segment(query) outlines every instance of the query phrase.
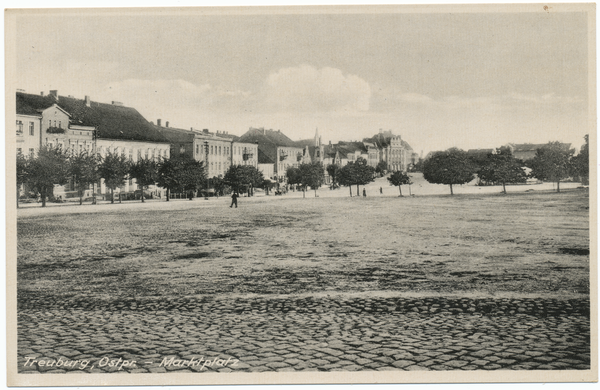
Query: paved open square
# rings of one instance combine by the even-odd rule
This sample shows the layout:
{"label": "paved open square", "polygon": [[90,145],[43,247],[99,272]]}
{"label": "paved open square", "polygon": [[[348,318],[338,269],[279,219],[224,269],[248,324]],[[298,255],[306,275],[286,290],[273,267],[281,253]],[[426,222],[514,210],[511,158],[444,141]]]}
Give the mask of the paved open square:
{"label": "paved open square", "polygon": [[18,372],[53,373],[127,372],[131,373],[192,371],[197,372],[267,371],[452,370],[577,370],[590,369],[589,238],[588,193],[584,188],[557,192],[474,195],[397,197],[241,198],[239,209],[229,209],[229,199],[136,203],[92,206],[73,206],[21,211],[18,222]]}

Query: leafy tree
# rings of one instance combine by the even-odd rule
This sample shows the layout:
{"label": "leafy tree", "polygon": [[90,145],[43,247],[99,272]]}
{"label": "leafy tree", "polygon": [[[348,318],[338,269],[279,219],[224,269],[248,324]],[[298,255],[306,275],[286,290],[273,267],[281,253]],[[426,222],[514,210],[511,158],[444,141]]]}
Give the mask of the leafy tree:
{"label": "leafy tree", "polygon": [[341,168],[336,164],[328,164],[326,168],[327,172],[331,178],[331,180],[332,184],[336,184],[338,183],[337,178],[339,172]]}
{"label": "leafy tree", "polygon": [[235,191],[239,193],[243,190],[251,192],[252,188],[258,187],[263,184],[264,178],[262,172],[253,166],[247,165],[232,165],[227,171],[223,179],[225,184],[231,187]]}
{"label": "leafy tree", "polygon": [[560,180],[564,179],[570,176],[571,170],[571,159],[574,153],[574,149],[569,149],[568,145],[556,141],[550,142],[542,147],[537,149],[536,153],[531,163],[532,170],[531,175],[540,180],[549,180],[557,183],[557,192],[560,192]]}
{"label": "leafy tree", "polygon": [[453,193],[453,185],[467,183],[473,180],[476,167],[469,158],[466,152],[457,148],[452,148],[445,151],[441,151],[435,152],[423,162],[423,176],[428,182],[436,184],[443,184],[450,185],[451,196]]}
{"label": "leafy tree", "polygon": [[[95,154],[83,151],[78,154],[71,155],[69,158],[69,173],[77,187],[78,193],[80,200],[80,205],[83,205],[83,195],[86,187],[95,183],[100,179],[98,168],[98,158]],[[94,192],[92,204],[95,204],[95,194]]]}
{"label": "leafy tree", "polygon": [[136,179],[136,184],[140,187],[141,191],[141,201],[145,202],[144,194],[144,190],[148,188],[148,186],[156,184],[158,180],[158,171],[159,167],[154,159],[143,158],[139,158],[137,162],[133,163],[130,163],[129,169],[129,173],[130,177]]}
{"label": "leafy tree", "polygon": [[411,180],[411,176],[410,176],[406,173],[399,171],[394,171],[387,179],[391,185],[396,186],[398,186],[400,194],[401,197],[402,195],[401,186],[404,185],[408,185],[412,184]]}
{"label": "leafy tree", "polygon": [[578,155],[573,157],[573,166],[574,174],[580,178],[582,184],[585,185],[589,184],[589,135],[585,135],[585,144],[582,146]]}
{"label": "leafy tree", "polygon": [[[368,184],[374,180],[375,168],[371,167],[364,158],[359,157],[355,162],[350,162],[340,170],[338,180],[341,185],[348,185],[346,186],[356,185],[357,196],[359,193],[359,186]],[[350,190],[350,196],[352,196],[351,188]]]}
{"label": "leafy tree", "polygon": [[265,178],[262,184],[262,188],[264,188],[267,196],[269,195],[269,191],[277,184],[267,178]]}
{"label": "leafy tree", "polygon": [[294,186],[300,184],[302,184],[302,174],[299,167],[288,167],[286,170],[286,174],[287,182],[289,185]]}
{"label": "leafy tree", "polygon": [[16,200],[17,202],[17,209],[19,206],[19,202],[20,188],[27,182],[28,174],[28,167],[29,161],[22,153],[18,153],[16,157],[16,166],[17,196]]}
{"label": "leafy tree", "polygon": [[352,197],[352,186],[355,182],[354,183],[355,172],[355,167],[353,163],[348,163],[338,171],[337,176],[337,181],[340,185],[344,186],[348,186],[350,194],[350,197]]}
{"label": "leafy tree", "polygon": [[26,171],[26,183],[35,191],[40,194],[42,202],[42,207],[46,207],[46,197],[53,195],[53,189],[55,184],[62,185],[66,184],[68,180],[68,157],[62,148],[43,145],[39,150],[37,157],[29,158]]}
{"label": "leafy tree", "polygon": [[311,163],[307,163],[301,164],[299,168],[301,179],[301,183],[305,191],[307,186],[310,186],[315,192],[315,197],[317,197],[317,189],[323,185],[324,179],[324,171],[323,166],[321,162],[315,162]]}
{"label": "leafy tree", "polygon": [[111,204],[114,203],[114,190],[124,184],[129,171],[129,162],[125,156],[117,153],[107,153],[106,157],[101,158],[101,161],[98,167],[98,171],[100,178],[104,179],[106,187],[108,187],[111,191]]}
{"label": "leafy tree", "polygon": [[204,162],[196,160],[192,158],[184,158],[180,160],[180,167],[177,171],[177,179],[180,189],[188,194],[189,200],[193,200],[194,193],[206,185],[207,176]]}
{"label": "leafy tree", "polygon": [[169,201],[171,192],[181,188],[181,184],[179,183],[178,170],[182,168],[182,163],[181,159],[175,158],[168,159],[164,158],[158,163],[157,180],[157,185],[161,187],[166,189],[166,201]]}
{"label": "leafy tree", "polygon": [[223,179],[216,176],[212,177],[214,178],[209,179],[209,186],[213,188],[214,188],[216,197],[217,196],[223,196],[225,192],[224,192],[226,187],[225,183]]}
{"label": "leafy tree", "polygon": [[382,176],[387,172],[388,167],[386,162],[382,160],[376,165],[375,172]]}
{"label": "leafy tree", "polygon": [[522,168],[521,163],[514,158],[510,149],[506,148],[497,149],[497,154],[489,154],[487,158],[487,163],[479,169],[478,174],[481,180],[491,183],[502,183],[504,193],[506,194],[506,183],[521,183],[526,181],[526,174]]}

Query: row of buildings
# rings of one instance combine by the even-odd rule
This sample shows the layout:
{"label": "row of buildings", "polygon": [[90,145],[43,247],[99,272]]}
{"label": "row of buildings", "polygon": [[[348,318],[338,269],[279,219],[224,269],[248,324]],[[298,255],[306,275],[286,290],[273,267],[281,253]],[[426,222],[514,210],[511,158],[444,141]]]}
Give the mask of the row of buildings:
{"label": "row of buildings", "polygon": [[[109,104],[92,101],[89,96],[79,99],[69,96],[60,96],[55,89],[48,94],[31,94],[18,90],[16,94],[16,145],[18,153],[34,155],[41,145],[58,146],[76,153],[86,151],[104,156],[108,153],[120,153],[134,162],[143,157],[157,159],[185,156],[206,163],[208,177],[222,177],[231,165],[251,165],[263,172],[264,176],[280,183],[285,183],[285,173],[288,167],[317,161],[326,166],[333,163],[342,166],[361,157],[374,167],[381,161],[386,161],[389,170],[407,170],[418,158],[408,143],[389,131],[380,130],[378,134],[360,141],[323,144],[317,129],[314,138],[296,141],[292,140],[279,130],[260,128],[251,128],[241,136],[232,135],[224,131],[211,132],[207,129],[182,129],[170,127],[168,122],[164,123],[159,119],[154,123],[146,119],[135,109],[114,101]],[[128,192],[138,190],[134,179],[127,182],[120,191]],[[99,192],[105,195],[106,189],[101,181],[98,185]],[[66,192],[75,189],[67,185]]]}

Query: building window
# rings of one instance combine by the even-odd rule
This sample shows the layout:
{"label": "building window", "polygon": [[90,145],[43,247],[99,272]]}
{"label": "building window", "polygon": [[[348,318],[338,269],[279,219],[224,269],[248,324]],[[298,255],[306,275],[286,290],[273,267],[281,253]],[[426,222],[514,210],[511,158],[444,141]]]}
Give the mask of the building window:
{"label": "building window", "polygon": [[145,159],[148,159],[149,157],[149,149],[146,149],[145,152]]}
{"label": "building window", "polygon": [[18,120],[16,122],[16,131],[18,135],[22,135],[23,133],[23,122]]}
{"label": "building window", "polygon": [[211,155],[214,154],[213,151],[213,147],[211,144],[210,149],[210,153]]}
{"label": "building window", "polygon": [[17,154],[20,155],[22,154],[22,148],[17,148]]}
{"label": "building window", "polygon": [[196,144],[196,155],[200,154],[199,153],[199,146],[200,145]]}
{"label": "building window", "polygon": [[[32,158],[34,155],[34,148],[29,148],[29,154]],[[52,144],[50,144],[50,147],[52,147]]]}
{"label": "building window", "polygon": [[60,120],[58,123],[58,127],[61,128],[62,128],[62,124]]}
{"label": "building window", "polygon": [[219,146],[218,149],[218,155],[221,155],[221,146]]}
{"label": "building window", "polygon": [[32,137],[35,134],[34,129],[34,122],[29,122],[29,133]]}
{"label": "building window", "polygon": [[133,158],[133,148],[132,148],[130,149],[129,150],[129,160],[131,160],[132,162]]}

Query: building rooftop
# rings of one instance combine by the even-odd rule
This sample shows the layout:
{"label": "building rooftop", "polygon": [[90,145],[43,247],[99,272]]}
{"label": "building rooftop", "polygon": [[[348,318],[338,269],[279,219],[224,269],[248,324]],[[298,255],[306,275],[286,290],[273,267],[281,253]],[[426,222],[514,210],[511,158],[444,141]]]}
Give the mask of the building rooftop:
{"label": "building rooftop", "polygon": [[124,106],[119,103],[111,104],[89,101],[89,107],[85,99],[79,99],[56,95],[38,95],[16,92],[16,99],[17,114],[26,115],[40,115],[46,109],[55,104],[70,115],[70,122],[75,125],[92,126],[97,129],[97,137],[101,139],[117,139],[156,142],[169,142],[163,135],[134,108]]}

